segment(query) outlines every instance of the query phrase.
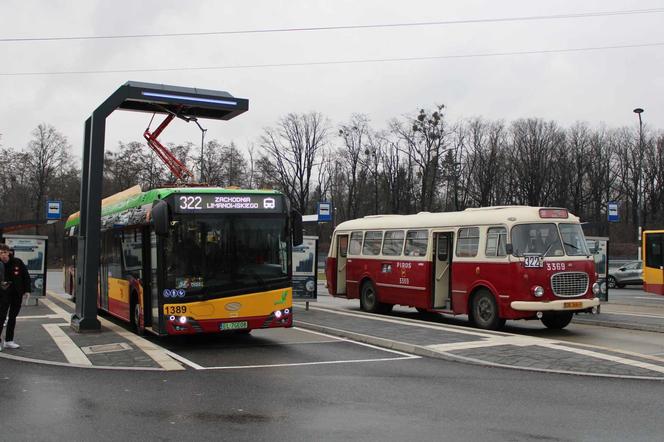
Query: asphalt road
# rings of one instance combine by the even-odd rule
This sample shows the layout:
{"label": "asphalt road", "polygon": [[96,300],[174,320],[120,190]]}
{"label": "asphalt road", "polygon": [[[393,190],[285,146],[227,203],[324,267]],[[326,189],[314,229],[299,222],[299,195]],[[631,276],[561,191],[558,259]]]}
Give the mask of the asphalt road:
{"label": "asphalt road", "polygon": [[[664,430],[661,411],[664,407],[664,382],[562,375],[491,368],[437,359],[419,358],[295,329],[267,335],[268,331],[241,338],[208,338],[167,342],[180,354],[204,364],[211,354],[227,363],[225,369],[162,372],[76,369],[0,359],[0,440],[276,440],[501,440],[610,441],[660,440]],[[605,333],[604,327],[586,326],[588,335]],[[289,365],[287,361],[308,356],[310,363]],[[573,323],[569,335],[580,335]],[[462,323],[462,318],[442,319]],[[274,364],[255,364],[270,360]],[[57,284],[56,277],[48,281]]]}
{"label": "asphalt road", "polygon": [[58,367],[0,360],[0,429],[3,440],[287,440],[510,440],[594,440],[609,441],[660,440],[664,430],[661,413],[664,402],[664,383],[536,373],[482,367],[425,358],[341,364],[239,369],[219,371],[154,372],[101,371]]}

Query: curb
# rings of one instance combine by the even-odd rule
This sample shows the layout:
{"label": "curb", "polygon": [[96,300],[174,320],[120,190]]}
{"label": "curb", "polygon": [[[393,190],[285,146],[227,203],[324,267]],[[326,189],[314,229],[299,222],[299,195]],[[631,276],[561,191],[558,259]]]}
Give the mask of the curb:
{"label": "curb", "polygon": [[599,320],[579,319],[575,316],[571,322],[574,323],[586,325],[590,325],[606,327],[623,329],[643,331],[659,333],[664,333],[664,326],[645,324],[621,322],[610,321],[604,320]]}

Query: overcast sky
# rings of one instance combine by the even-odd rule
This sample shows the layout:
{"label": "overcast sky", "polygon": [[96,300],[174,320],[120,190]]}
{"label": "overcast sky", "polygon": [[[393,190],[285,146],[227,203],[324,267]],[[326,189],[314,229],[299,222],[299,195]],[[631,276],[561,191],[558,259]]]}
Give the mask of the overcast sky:
{"label": "overcast sky", "polygon": [[[539,117],[568,126],[576,121],[617,126],[638,125],[633,108],[644,107],[643,122],[655,129],[664,128],[664,1],[567,0],[545,1],[521,0],[438,0],[422,1],[382,0],[202,1],[0,0],[0,146],[24,149],[32,131],[40,122],[52,125],[69,139],[75,154],[80,155],[84,121],[102,101],[128,80],[221,90],[249,100],[249,112],[227,122],[206,120],[207,140],[234,141],[241,149],[255,141],[264,127],[273,126],[285,113],[317,111],[329,117],[334,126],[348,120],[352,113],[366,113],[376,129],[385,127],[389,119],[445,103],[450,122],[478,116],[509,121],[524,117]],[[106,146],[111,149],[119,142],[140,141],[151,115],[117,110],[107,121]],[[142,38],[8,41],[22,39],[269,30],[356,26],[352,29],[248,33]],[[201,141],[198,127],[178,120],[159,138],[163,142]],[[607,14],[600,16],[529,20],[502,20],[510,18],[601,13],[652,10],[641,14]],[[414,24],[423,22],[457,22],[424,26],[366,27],[360,25]],[[630,46],[640,47],[562,52],[569,49]],[[97,73],[61,74],[84,71]]]}

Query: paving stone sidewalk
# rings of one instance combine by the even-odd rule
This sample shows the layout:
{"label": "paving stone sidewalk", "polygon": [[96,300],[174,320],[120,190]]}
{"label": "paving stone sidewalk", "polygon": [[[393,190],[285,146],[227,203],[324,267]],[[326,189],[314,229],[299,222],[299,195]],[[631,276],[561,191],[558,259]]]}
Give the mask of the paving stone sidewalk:
{"label": "paving stone sidewalk", "polygon": [[311,307],[307,310],[299,305],[295,307],[295,324],[301,327],[424,356],[435,357],[486,365],[518,369],[555,372],[581,375],[610,376],[664,380],[664,359],[621,352],[549,339],[443,325],[401,318],[338,310],[333,308]]}

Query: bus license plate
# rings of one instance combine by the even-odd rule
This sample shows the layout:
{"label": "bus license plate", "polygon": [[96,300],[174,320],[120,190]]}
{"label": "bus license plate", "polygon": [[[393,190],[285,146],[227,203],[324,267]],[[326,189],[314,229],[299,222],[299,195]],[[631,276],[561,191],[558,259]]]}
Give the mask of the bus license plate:
{"label": "bus license plate", "polygon": [[230,330],[247,329],[248,327],[248,322],[246,321],[240,321],[238,322],[231,322],[221,323],[219,327],[221,331],[222,330]]}
{"label": "bus license plate", "polygon": [[578,301],[576,302],[564,302],[563,306],[565,307],[563,308],[578,308],[582,307],[582,302],[578,302]]}
{"label": "bus license plate", "polygon": [[543,257],[541,256],[525,256],[524,259],[524,267],[527,268],[542,268],[543,266]]}

